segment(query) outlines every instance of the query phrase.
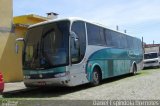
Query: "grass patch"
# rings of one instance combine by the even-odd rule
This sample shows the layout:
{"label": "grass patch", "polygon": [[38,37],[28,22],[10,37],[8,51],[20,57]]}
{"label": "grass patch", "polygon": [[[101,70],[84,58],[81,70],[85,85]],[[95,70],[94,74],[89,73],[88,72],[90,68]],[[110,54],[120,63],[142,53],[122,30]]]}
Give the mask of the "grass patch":
{"label": "grass patch", "polygon": [[158,73],[156,72],[160,71],[160,68],[155,69],[151,68],[153,69],[150,68],[149,69],[145,69],[138,72],[138,73],[140,76],[149,75],[153,73]]}

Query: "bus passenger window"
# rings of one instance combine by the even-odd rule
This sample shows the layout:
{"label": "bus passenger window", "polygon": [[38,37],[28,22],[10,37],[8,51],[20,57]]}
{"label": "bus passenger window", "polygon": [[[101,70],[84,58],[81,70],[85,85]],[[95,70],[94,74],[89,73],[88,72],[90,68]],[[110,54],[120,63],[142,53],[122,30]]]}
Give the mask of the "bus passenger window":
{"label": "bus passenger window", "polygon": [[78,41],[79,45],[79,48],[75,47],[74,40],[71,40],[71,57],[72,63],[77,63],[81,61],[82,61],[82,60],[84,57],[86,49],[86,38],[85,27],[85,23],[81,21],[75,21],[72,25],[72,29],[71,30],[75,33],[77,37],[79,42]]}

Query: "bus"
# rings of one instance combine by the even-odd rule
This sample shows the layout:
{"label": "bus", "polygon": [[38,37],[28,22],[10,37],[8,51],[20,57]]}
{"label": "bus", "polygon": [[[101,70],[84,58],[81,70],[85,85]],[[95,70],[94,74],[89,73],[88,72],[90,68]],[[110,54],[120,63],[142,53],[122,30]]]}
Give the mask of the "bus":
{"label": "bus", "polygon": [[24,46],[22,60],[23,60],[23,64],[24,84],[28,87],[54,86],[75,86],[87,83],[91,83],[94,86],[98,85],[101,81],[101,80],[112,77],[129,73],[135,74],[139,69],[140,71],[143,67],[143,54],[142,43],[140,39],[109,29],[104,26],[100,24],[90,22],[82,19],[76,18],[67,18],[65,19],[60,19],[52,20],[40,23],[33,25],[28,28],[27,34],[25,39],[21,38],[16,39],[16,41],[24,41]]}

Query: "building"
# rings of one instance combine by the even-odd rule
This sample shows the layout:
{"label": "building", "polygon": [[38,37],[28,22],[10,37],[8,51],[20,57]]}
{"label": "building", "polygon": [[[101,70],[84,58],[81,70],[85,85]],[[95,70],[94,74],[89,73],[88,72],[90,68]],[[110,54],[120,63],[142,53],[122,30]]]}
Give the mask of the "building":
{"label": "building", "polygon": [[12,0],[0,0],[0,70],[2,73],[4,77],[4,80],[7,82],[11,80],[17,80],[16,76],[18,75],[19,76],[22,74],[16,71],[20,69],[17,67],[19,64],[19,62],[17,56],[15,55],[14,48],[15,43],[14,41],[16,38],[15,34],[14,34],[12,21],[13,17],[12,4]]}
{"label": "building", "polygon": [[45,21],[52,19],[56,19],[58,15],[59,14],[55,13],[51,12],[52,13],[47,13],[47,17],[45,17],[33,14],[18,16],[17,16],[13,18],[13,22],[15,27],[15,33],[17,37],[25,37],[26,31],[29,26],[30,25]]}
{"label": "building", "polygon": [[22,50],[23,44],[21,43],[17,44],[21,46],[19,46],[19,52],[17,55],[15,48],[15,40],[20,37],[25,37],[26,31],[29,25],[30,25],[44,21],[46,21],[53,18],[56,18],[58,14],[51,12],[52,13],[48,13],[48,17],[44,17],[32,14],[28,15],[18,16],[13,18],[13,9],[12,0],[1,0],[0,3],[0,72],[2,72],[4,79],[5,82],[10,82],[21,81],[23,80],[22,65]]}
{"label": "building", "polygon": [[13,18],[13,22],[15,27],[15,33],[17,37],[25,37],[27,28],[29,27],[29,25],[35,24],[40,22],[47,21],[49,18],[36,15],[32,14],[28,15],[26,15],[18,16]]}
{"label": "building", "polygon": [[160,44],[145,44],[144,47],[144,51],[145,53],[154,52],[160,53]]}
{"label": "building", "polygon": [[147,48],[151,47],[155,47],[159,46],[160,48],[160,44],[145,44],[144,47]]}
{"label": "building", "polygon": [[[15,31],[15,33],[16,38],[22,37],[25,38],[26,33],[27,29],[29,26],[30,25],[44,21],[47,21],[48,19],[47,17],[37,16],[39,15],[29,14],[31,15],[26,15],[18,16],[13,18],[13,22]],[[11,68],[16,70],[14,70],[16,74],[17,73],[19,73],[15,76],[12,76],[14,77],[8,79],[7,81],[12,82],[17,81],[21,81],[23,80],[22,65],[22,53],[23,43],[19,42],[18,44],[19,46],[19,50],[18,54],[16,53],[13,54],[16,55],[18,59],[18,63],[20,63],[14,67],[16,68]],[[13,40],[14,42],[14,44],[12,43],[14,46],[15,44],[15,39]]]}

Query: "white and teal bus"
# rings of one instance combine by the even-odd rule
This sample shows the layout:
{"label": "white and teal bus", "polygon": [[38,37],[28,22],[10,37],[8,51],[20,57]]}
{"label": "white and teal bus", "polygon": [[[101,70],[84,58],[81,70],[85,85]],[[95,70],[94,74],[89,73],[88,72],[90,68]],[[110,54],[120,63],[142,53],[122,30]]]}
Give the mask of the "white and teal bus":
{"label": "white and teal bus", "polygon": [[68,18],[66,19],[60,19],[44,22],[34,25],[33,25],[28,28],[27,34],[25,39],[19,38],[18,37],[17,41],[24,41],[23,60],[23,65],[24,83],[27,87],[54,86],[76,86],[81,84],[90,83],[93,85],[99,85],[100,81],[107,78],[129,73],[135,73],[142,68],[143,53],[141,40],[116,31],[111,30],[107,28],[102,25],[86,21],[82,19],[74,18]]}

